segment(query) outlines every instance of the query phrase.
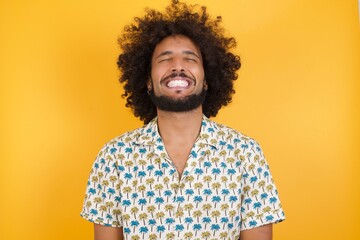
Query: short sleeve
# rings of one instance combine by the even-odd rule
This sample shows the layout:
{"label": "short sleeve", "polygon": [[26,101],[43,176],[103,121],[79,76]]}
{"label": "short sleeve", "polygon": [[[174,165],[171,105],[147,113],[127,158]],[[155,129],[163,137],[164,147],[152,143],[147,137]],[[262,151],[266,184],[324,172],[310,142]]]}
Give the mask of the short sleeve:
{"label": "short sleeve", "polygon": [[115,156],[111,151],[111,146],[105,145],[101,150],[96,158],[91,170],[86,189],[85,198],[81,214],[80,215],[88,221],[107,226],[118,227],[122,227],[121,210],[120,206],[121,204],[120,185]]}
{"label": "short sleeve", "polygon": [[276,223],[285,219],[285,217],[274,181],[270,172],[269,167],[262,151],[258,143],[253,140],[248,140],[247,147],[242,149],[247,149],[241,157],[243,167],[242,172],[241,184],[242,188],[241,225],[241,230],[249,229],[271,223]]}

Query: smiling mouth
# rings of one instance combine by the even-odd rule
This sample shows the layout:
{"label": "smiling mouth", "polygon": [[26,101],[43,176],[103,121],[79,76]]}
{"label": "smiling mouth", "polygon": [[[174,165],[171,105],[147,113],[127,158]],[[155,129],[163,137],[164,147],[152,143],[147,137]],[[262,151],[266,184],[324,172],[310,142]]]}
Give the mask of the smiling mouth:
{"label": "smiling mouth", "polygon": [[191,83],[195,85],[195,80],[189,77],[184,73],[174,73],[164,78],[162,81],[165,86],[169,88],[186,88],[190,87]]}
{"label": "smiling mouth", "polygon": [[190,84],[190,82],[186,80],[180,79],[179,80],[175,79],[174,80],[170,80],[170,81],[166,83],[166,86],[170,88],[177,88],[175,87],[185,88],[189,86]]}

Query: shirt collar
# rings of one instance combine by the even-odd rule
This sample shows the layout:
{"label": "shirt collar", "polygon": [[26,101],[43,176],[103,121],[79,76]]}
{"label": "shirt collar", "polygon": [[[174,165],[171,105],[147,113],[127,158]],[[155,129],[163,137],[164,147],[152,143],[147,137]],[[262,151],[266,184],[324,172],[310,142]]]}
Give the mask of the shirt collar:
{"label": "shirt collar", "polygon": [[157,117],[153,118],[148,124],[143,126],[140,130],[139,134],[138,135],[135,139],[135,144],[146,145],[146,146],[155,145],[156,142],[161,142],[161,138],[159,132],[158,133],[157,121]]}
{"label": "shirt collar", "polygon": [[[157,117],[156,117],[143,127],[142,127],[138,135],[135,139],[134,143],[139,145],[150,146],[163,147],[163,143],[160,135],[158,129],[157,122]],[[210,137],[217,134],[218,128],[216,123],[212,121],[203,114],[200,133],[195,143],[197,145],[201,146],[207,145],[211,147],[216,149],[218,148],[216,139]]]}

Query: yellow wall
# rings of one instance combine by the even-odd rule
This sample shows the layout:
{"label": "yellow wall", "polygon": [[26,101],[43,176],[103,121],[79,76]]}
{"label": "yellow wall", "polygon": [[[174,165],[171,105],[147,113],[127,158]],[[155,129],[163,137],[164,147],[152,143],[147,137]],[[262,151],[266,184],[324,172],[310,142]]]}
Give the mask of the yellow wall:
{"label": "yellow wall", "polygon": [[[119,52],[116,40],[124,25],[134,17],[142,13],[145,6],[163,8],[169,1],[160,0],[128,1],[75,1],[16,0],[0,2],[0,145],[0,239],[12,240],[17,239],[92,239],[92,225],[79,217],[87,179],[92,163],[100,147],[112,137],[141,125],[124,106],[124,100],[120,99],[121,88],[117,81],[116,57]],[[222,14],[227,31],[238,38],[237,52],[241,55],[243,64],[236,86],[237,94],[230,106],[222,110],[216,119],[253,137],[260,142],[266,154],[276,181],[287,217],[286,221],[275,226],[275,240],[359,239],[359,168],[360,117],[359,112],[360,47],[358,8],[356,0],[327,1],[323,0],[240,0],[198,0],[206,4],[213,15]]]}

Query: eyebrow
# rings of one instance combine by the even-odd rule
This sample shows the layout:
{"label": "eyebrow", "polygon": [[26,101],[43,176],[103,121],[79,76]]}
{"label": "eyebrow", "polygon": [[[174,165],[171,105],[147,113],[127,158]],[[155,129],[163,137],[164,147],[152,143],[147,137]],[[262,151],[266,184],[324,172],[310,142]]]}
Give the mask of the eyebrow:
{"label": "eyebrow", "polygon": [[[189,50],[186,50],[181,53],[187,55],[192,55],[199,59],[201,58],[194,52]],[[164,51],[160,53],[156,58],[157,60],[160,57],[173,54],[173,52],[171,51]]]}

